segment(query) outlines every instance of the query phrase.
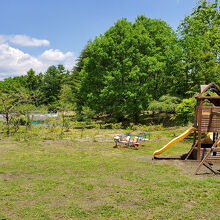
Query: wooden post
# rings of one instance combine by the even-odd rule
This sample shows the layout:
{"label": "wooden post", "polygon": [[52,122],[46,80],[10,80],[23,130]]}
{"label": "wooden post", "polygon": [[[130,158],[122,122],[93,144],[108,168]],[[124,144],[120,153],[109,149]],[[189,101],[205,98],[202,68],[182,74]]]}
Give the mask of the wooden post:
{"label": "wooden post", "polygon": [[197,114],[198,114],[198,137],[197,152],[197,157],[196,159],[200,161],[201,159],[200,150],[201,152],[201,139],[202,135],[201,128],[202,112],[202,111],[201,107],[203,102],[201,99],[200,101]]}
{"label": "wooden post", "polygon": [[[194,128],[196,128],[197,130],[194,131],[193,140],[193,145],[191,146],[194,146],[196,142],[197,134],[198,126],[197,127],[198,120],[197,122],[198,117],[197,119],[198,113],[197,106],[196,104],[195,108],[194,123]],[[199,103],[197,98],[197,104]]]}
{"label": "wooden post", "polygon": [[[220,136],[215,142],[211,148],[209,150],[203,159],[200,163],[196,170],[195,174],[197,174],[197,173],[201,167],[203,164],[204,166],[204,164],[208,158],[211,154],[211,153],[217,146],[220,140]],[[207,165],[205,165],[206,167],[216,174],[213,170],[207,167]]]}
{"label": "wooden post", "polygon": [[201,152],[201,131],[199,131],[198,134],[198,139],[197,152],[197,158],[196,159],[200,161],[201,159],[200,150]]}
{"label": "wooden post", "polygon": [[28,110],[26,113],[26,121],[25,134],[24,139],[26,139],[27,130],[28,124]]}
{"label": "wooden post", "polygon": [[185,162],[187,160],[197,145],[198,143],[197,141],[192,147],[188,154],[187,155],[185,159]]}

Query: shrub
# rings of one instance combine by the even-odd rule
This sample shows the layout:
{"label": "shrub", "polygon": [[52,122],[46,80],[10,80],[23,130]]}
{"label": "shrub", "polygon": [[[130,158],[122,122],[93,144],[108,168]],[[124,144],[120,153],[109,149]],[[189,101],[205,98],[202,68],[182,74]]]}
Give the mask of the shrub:
{"label": "shrub", "polygon": [[196,103],[196,101],[194,97],[193,98],[185,99],[183,99],[181,103],[177,106],[176,111],[176,115],[172,118],[178,120],[180,124],[186,125],[190,122],[193,122],[194,118],[194,116],[195,112],[194,107]]}
{"label": "shrub", "polygon": [[172,96],[168,95],[164,95],[160,97],[158,101],[156,100],[154,100],[149,104],[148,109],[149,111],[163,113],[174,113],[178,104],[180,103],[180,99],[177,97]]}

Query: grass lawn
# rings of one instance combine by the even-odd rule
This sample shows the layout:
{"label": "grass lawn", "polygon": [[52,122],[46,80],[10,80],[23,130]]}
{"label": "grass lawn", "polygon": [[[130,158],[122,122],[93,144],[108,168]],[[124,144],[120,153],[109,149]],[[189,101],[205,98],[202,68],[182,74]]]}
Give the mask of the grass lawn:
{"label": "grass lawn", "polygon": [[[152,142],[146,143],[144,147],[137,150],[129,149],[114,149],[113,139],[114,135],[126,132],[121,130],[103,130],[91,129],[85,131],[81,139],[79,130],[74,130],[60,137],[47,136],[43,133],[32,131],[32,137],[25,141],[18,137],[5,138],[1,136],[0,155],[0,219],[220,219],[220,176],[211,174],[208,170],[201,169],[201,175],[194,175],[195,168],[199,166],[197,162],[186,162],[179,160],[151,160],[154,151],[185,130],[186,128],[172,129],[151,132]],[[165,152],[161,157],[175,157],[188,152],[193,139],[188,138]]]}

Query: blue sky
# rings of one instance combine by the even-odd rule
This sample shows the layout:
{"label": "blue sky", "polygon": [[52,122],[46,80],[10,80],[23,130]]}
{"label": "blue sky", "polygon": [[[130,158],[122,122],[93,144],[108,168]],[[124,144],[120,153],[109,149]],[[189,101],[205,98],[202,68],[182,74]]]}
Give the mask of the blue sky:
{"label": "blue sky", "polygon": [[77,56],[79,56],[80,52],[86,44],[88,40],[92,40],[110,28],[119,19],[124,17],[133,22],[138,15],[144,15],[151,18],[159,18],[164,20],[175,29],[176,29],[180,22],[185,16],[190,14],[196,5],[197,0],[105,0],[50,0],[0,0],[0,25],[1,29],[0,34],[0,79],[10,76],[25,74],[28,69],[33,68],[37,73],[41,72],[45,72],[49,65],[64,64],[66,68],[71,69],[74,65]]}

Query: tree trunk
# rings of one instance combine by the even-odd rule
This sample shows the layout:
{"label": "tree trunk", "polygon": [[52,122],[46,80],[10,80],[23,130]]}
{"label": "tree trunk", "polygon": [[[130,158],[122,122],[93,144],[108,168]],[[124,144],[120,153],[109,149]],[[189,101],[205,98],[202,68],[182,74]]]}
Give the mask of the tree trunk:
{"label": "tree trunk", "polygon": [[9,114],[7,111],[5,114],[6,121],[7,129],[6,133],[7,131],[7,135],[8,137],[10,133],[9,120]]}
{"label": "tree trunk", "polygon": [[26,112],[26,121],[25,134],[24,139],[26,139],[27,130],[28,124],[28,112]]}

